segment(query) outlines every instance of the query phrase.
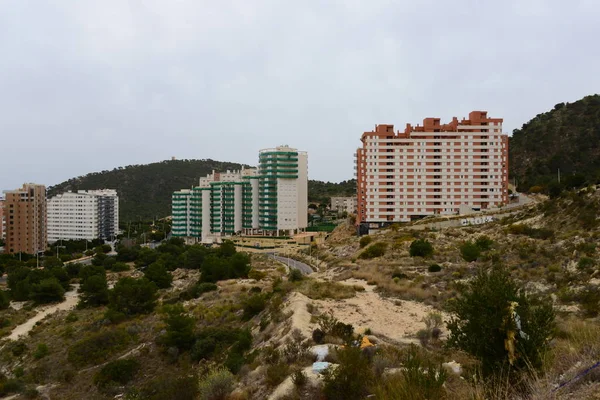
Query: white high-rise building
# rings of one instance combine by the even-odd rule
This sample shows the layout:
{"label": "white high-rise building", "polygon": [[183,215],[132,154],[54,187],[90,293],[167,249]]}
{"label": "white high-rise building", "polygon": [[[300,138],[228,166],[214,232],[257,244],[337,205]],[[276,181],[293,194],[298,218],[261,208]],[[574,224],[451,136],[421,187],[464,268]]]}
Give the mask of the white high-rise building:
{"label": "white high-rise building", "polygon": [[119,209],[118,205],[119,199],[115,190],[105,189],[85,191],[68,192],[57,195],[47,200],[48,232],[48,242],[53,243],[59,240],[91,240],[96,239],[113,240],[118,233]]}

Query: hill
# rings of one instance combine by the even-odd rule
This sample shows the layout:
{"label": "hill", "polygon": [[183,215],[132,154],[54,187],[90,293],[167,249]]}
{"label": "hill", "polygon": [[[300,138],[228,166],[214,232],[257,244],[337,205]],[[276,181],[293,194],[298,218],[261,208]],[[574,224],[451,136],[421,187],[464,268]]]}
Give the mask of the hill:
{"label": "hill", "polygon": [[[600,291],[598,243],[600,236],[600,190],[566,191],[554,199],[540,200],[491,223],[475,226],[423,229],[423,224],[398,224],[359,238],[350,224],[342,225],[324,241],[307,248],[280,241],[278,247],[294,258],[312,265],[318,271],[306,276],[285,271],[284,264],[263,253],[225,243],[219,247],[189,246],[174,238],[155,249],[118,246],[115,259],[98,247],[91,266],[72,264],[64,266],[54,257],[43,258],[44,269],[34,268],[37,260],[20,261],[15,257],[0,258],[0,267],[8,270],[7,289],[0,292],[0,396],[15,395],[15,400],[28,398],[87,399],[292,399],[357,400],[366,398],[389,399],[592,399],[600,390],[596,367],[600,352]],[[57,293],[67,299],[54,305],[48,304]],[[323,378],[314,371],[333,364]],[[418,251],[415,243],[430,246],[431,252]]]}
{"label": "hill", "polygon": [[[199,178],[206,175],[214,170],[219,171],[240,169],[243,164],[204,159],[206,160],[168,160],[150,164],[119,167],[109,171],[96,172],[71,179],[48,188],[48,195],[52,196],[70,190],[74,191],[107,188],[116,189],[120,199],[120,219],[121,223],[140,220],[148,220],[156,217],[161,218],[170,214],[171,195],[174,191],[190,187],[197,184]],[[338,183],[315,181],[310,180],[308,185],[309,201],[318,203],[329,202],[330,196],[350,196],[355,194],[355,179]]]}
{"label": "hill", "polygon": [[509,149],[509,164],[511,180],[516,179],[520,190],[524,191],[535,185],[545,186],[552,182],[556,182],[559,168],[562,178],[560,182],[569,186],[580,186],[586,181],[590,183],[596,182],[600,177],[600,95],[591,95],[573,103],[561,103],[556,105],[553,110],[538,115],[518,129],[514,130]]}
{"label": "hill", "polygon": [[70,190],[86,190],[106,188],[116,189],[118,193],[120,202],[120,222],[124,223],[141,219],[146,220],[157,217],[161,218],[170,214],[170,205],[172,192],[197,184],[199,178],[215,170],[217,171],[238,169],[242,168],[240,163],[223,162],[208,159],[204,160],[171,160],[142,165],[133,165],[116,168],[110,171],[96,172],[67,180],[48,189],[48,197]]}

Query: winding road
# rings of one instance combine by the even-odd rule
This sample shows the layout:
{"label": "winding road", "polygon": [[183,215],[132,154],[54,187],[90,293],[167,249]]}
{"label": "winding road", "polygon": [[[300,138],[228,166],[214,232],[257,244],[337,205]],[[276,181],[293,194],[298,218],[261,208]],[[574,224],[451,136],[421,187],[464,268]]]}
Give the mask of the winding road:
{"label": "winding road", "polygon": [[269,256],[278,261],[286,265],[291,268],[299,270],[305,275],[312,274],[313,270],[310,266],[306,264],[296,260],[290,258],[279,256],[273,253],[269,253]]}

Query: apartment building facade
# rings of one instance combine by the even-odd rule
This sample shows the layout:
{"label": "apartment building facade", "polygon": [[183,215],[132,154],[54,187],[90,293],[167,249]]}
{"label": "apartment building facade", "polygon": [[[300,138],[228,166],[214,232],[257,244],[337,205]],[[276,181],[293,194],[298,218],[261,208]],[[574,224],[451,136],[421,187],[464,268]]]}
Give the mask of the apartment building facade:
{"label": "apartment building facade", "polygon": [[200,179],[199,186],[174,192],[172,198],[173,236],[188,238],[192,241],[208,243],[236,234],[251,235],[255,234],[275,236],[297,233],[307,227],[307,154],[285,146],[281,146],[274,149],[261,150],[259,157],[259,168],[243,169],[239,171],[214,172]]}
{"label": "apartment building facade", "polygon": [[455,116],[449,124],[442,124],[439,118],[425,118],[423,126],[407,124],[404,131],[394,133],[394,125],[377,125],[374,131],[362,133],[362,146],[355,155],[357,186],[357,223],[366,225],[372,228],[384,226],[393,222],[405,222],[433,215],[449,215],[492,208],[508,203],[508,135],[502,133],[502,118],[489,118],[486,111],[472,111],[467,119],[458,120]]}
{"label": "apartment building facade", "polygon": [[45,251],[47,243],[46,189],[44,185],[30,183],[26,183],[20,189],[9,191],[4,191],[5,197],[4,205],[5,233],[5,253],[12,254],[21,253],[34,254]]}
{"label": "apartment building facade", "polygon": [[118,233],[119,213],[119,199],[116,190],[104,189],[98,190],[67,192],[55,196],[47,200],[48,228],[48,242],[53,243],[60,240],[88,240],[101,239],[110,241],[114,239]]}
{"label": "apartment building facade", "polygon": [[5,238],[5,225],[6,223],[4,217],[4,204],[5,202],[3,198],[0,198],[0,239],[4,240]]}
{"label": "apartment building facade", "polygon": [[331,197],[331,210],[340,213],[345,212],[349,214],[354,214],[357,210],[357,197]]}

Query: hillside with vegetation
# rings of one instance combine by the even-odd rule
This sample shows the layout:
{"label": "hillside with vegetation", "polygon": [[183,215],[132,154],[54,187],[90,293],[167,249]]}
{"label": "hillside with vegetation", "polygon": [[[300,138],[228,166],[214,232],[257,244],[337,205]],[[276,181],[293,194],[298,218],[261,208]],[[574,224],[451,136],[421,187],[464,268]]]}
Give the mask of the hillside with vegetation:
{"label": "hillside with vegetation", "polygon": [[[171,195],[174,191],[191,187],[198,184],[199,177],[205,176],[213,171],[239,170],[243,165],[236,163],[207,160],[168,160],[150,164],[119,167],[109,171],[96,172],[71,179],[48,188],[48,197],[67,191],[88,190],[108,188],[117,190],[120,202],[120,222],[123,226],[129,222],[144,221],[160,218],[170,215],[171,211]],[[331,196],[353,196],[356,192],[356,180],[335,183],[309,180],[308,189],[309,202],[320,203],[329,203]]]}
{"label": "hillside with vegetation", "polygon": [[116,168],[110,171],[95,172],[68,180],[48,188],[48,197],[70,190],[88,190],[108,188],[117,190],[119,196],[120,216],[120,223],[125,223],[164,217],[170,215],[171,194],[175,191],[197,185],[199,178],[214,171],[220,171],[240,169],[242,164],[205,159],[207,160],[169,160],[143,165],[133,165]]}
{"label": "hillside with vegetation", "polygon": [[558,183],[559,169],[561,177],[561,185],[568,188],[580,187],[587,183],[597,183],[600,179],[600,94],[585,97],[573,103],[559,103],[552,110],[538,115],[518,129],[514,131],[510,140],[509,153],[510,180],[516,179],[519,190],[526,191],[533,186],[547,187]]}
{"label": "hillside with vegetation", "polygon": [[[359,238],[350,223],[340,225],[324,242],[307,247],[282,243],[280,252],[313,266],[316,272],[306,276],[240,242],[226,242],[219,247],[190,246],[174,238],[153,249],[120,245],[112,256],[110,246],[99,245],[91,250],[92,265],[66,264],[49,254],[40,261],[46,268],[36,270],[37,260],[0,256],[0,266],[9,274],[5,289],[0,291],[0,396],[16,395],[15,399],[42,397],[66,399],[177,399],[181,400],[244,399],[294,399],[351,400],[368,399],[585,399],[600,393],[600,259],[597,245],[600,238],[600,192],[592,187],[577,191],[565,191],[551,199],[531,203],[485,225],[436,229],[435,224],[398,224]],[[66,306],[28,325],[22,324],[57,304]]]}

